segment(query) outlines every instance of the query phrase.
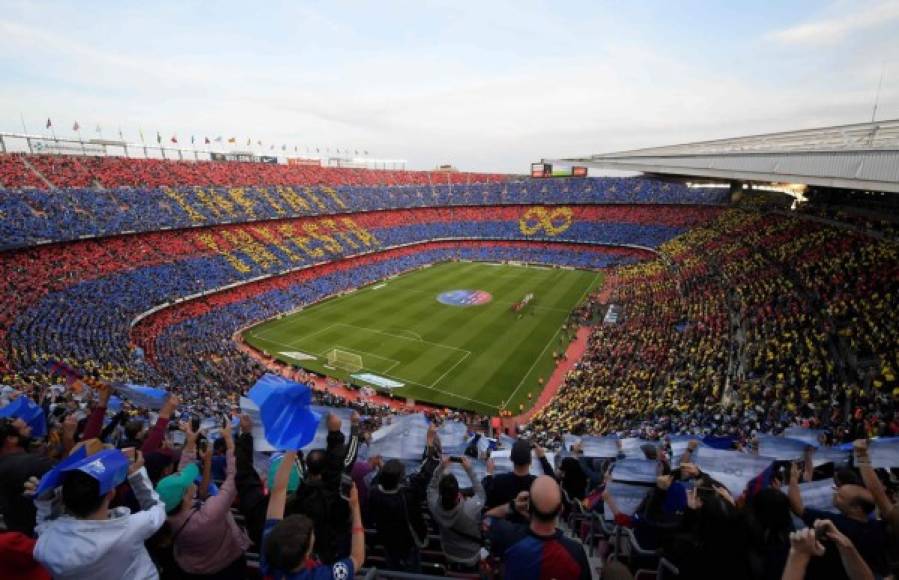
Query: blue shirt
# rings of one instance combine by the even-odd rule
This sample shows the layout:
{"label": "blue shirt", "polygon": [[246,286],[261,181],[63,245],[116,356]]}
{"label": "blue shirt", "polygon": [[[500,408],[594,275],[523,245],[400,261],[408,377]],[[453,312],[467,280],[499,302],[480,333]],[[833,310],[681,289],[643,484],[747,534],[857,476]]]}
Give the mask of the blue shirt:
{"label": "blue shirt", "polygon": [[274,519],[268,519],[265,523],[263,532],[260,567],[264,578],[268,580],[352,580],[354,576],[354,567],[351,559],[342,559],[329,566],[316,562],[310,562],[300,571],[290,572],[274,569],[268,565],[265,559],[265,543],[271,530],[280,520]]}

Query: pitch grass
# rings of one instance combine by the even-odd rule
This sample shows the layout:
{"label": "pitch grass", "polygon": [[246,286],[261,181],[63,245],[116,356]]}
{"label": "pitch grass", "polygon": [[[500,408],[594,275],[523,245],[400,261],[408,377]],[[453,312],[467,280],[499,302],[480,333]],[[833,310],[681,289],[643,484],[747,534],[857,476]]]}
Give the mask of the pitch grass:
{"label": "pitch grass", "polygon": [[[247,343],[287,363],[361,385],[366,383],[349,377],[350,371],[327,368],[327,353],[335,348],[360,355],[366,372],[406,384],[389,392],[395,396],[493,415],[503,406],[515,413],[536,401],[542,388],[538,379],[548,380],[554,367],[553,352],[562,353],[571,339],[562,328],[574,308],[603,281],[599,272],[465,262],[446,262],[364,287],[350,294],[329,299],[298,312],[257,325],[243,333]],[[465,307],[448,306],[436,301],[440,293],[457,289],[485,290],[494,296],[488,304]],[[511,310],[512,304],[521,300],[529,292],[536,296],[520,316]],[[283,353],[311,354],[316,360],[299,360]]]}

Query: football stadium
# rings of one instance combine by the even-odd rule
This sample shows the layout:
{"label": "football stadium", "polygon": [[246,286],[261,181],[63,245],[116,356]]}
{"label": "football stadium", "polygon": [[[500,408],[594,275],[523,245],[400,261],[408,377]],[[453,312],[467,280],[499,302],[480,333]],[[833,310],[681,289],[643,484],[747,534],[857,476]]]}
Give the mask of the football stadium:
{"label": "football stadium", "polygon": [[[539,24],[514,5],[269,6],[252,15],[245,6],[161,3],[157,11],[98,3],[40,5],[0,0],[0,70],[7,81],[0,94],[0,425],[0,578],[40,579],[590,579],[899,578],[899,85],[895,81],[897,4],[891,0],[758,7],[649,4],[608,8],[580,3],[574,14],[535,5]],[[695,30],[709,36],[700,44],[670,30]]]}

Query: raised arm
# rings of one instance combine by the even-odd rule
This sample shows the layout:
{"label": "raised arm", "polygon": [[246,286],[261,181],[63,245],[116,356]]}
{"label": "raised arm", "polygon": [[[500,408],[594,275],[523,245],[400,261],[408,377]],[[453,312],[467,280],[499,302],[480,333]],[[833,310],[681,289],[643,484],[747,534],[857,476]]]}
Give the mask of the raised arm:
{"label": "raised arm", "polygon": [[802,476],[802,482],[811,482],[813,479],[813,475],[814,467],[813,460],[814,448],[809,445],[805,448],[803,457],[804,465]]}
{"label": "raised arm", "polygon": [[813,528],[804,528],[804,529],[790,533],[790,540],[791,546],[786,564],[783,572],[782,580],[803,580],[805,577],[805,573],[811,558],[823,555],[825,551],[824,546],[817,541]]}
{"label": "raised arm", "polygon": [[352,513],[351,553],[350,558],[353,563],[353,575],[361,568],[365,560],[365,541],[364,528],[362,523],[361,512],[358,495],[358,491],[354,483],[350,489],[349,503]]}
{"label": "raised arm", "polygon": [[[221,432],[226,444],[226,477],[217,495],[206,499],[201,507],[201,512],[213,521],[225,517],[229,510],[237,494],[235,479],[236,470],[234,452],[234,441],[232,435],[231,423],[227,422]],[[208,479],[203,481],[208,487]]]}
{"label": "raised arm", "polygon": [[862,557],[850,539],[839,531],[830,520],[815,520],[813,529],[822,531],[826,537],[832,540],[837,548],[842,562],[847,575],[851,580],[874,580],[874,574]]}
{"label": "raised arm", "polygon": [[111,395],[111,388],[107,385],[103,384],[99,389],[99,396],[97,405],[92,409],[91,413],[86,422],[82,435],[82,439],[86,439],[99,438],[102,430],[102,426],[105,416],[109,399]]}
{"label": "raised arm", "polygon": [[804,512],[804,505],[801,496],[799,486],[799,481],[800,473],[797,465],[795,462],[791,464],[788,489],[788,498],[791,509],[795,515],[801,518]]}
{"label": "raised arm", "polygon": [[129,516],[129,522],[136,522],[138,525],[128,526],[128,531],[141,541],[150,537],[162,526],[166,518],[165,506],[154,489],[144,466],[143,456],[139,451],[135,451],[135,459],[129,468],[128,482],[142,510]]}
{"label": "raised arm", "polygon": [[141,447],[141,451],[145,454],[157,451],[161,446],[172,415],[180,402],[179,396],[171,393],[161,409],[154,427],[150,430]]}
{"label": "raised arm", "polygon": [[868,451],[868,444],[867,440],[856,440],[853,444],[855,459],[854,464],[859,470],[865,487],[870,491],[873,496],[875,504],[880,512],[881,517],[885,517],[894,507],[887,494],[871,463]]}
{"label": "raised arm", "polygon": [[538,459],[543,470],[544,474],[557,479],[554,470],[552,466],[546,458],[545,451],[543,447],[539,445],[535,445],[534,451]]}
{"label": "raised arm", "polygon": [[199,434],[200,433],[194,432],[190,421],[180,423],[180,429],[185,432],[186,438],[185,445],[182,451],[181,457],[178,468],[179,471],[185,467],[196,459],[196,445]]}
{"label": "raised arm", "polygon": [[289,451],[284,453],[281,462],[275,475],[274,482],[271,487],[269,501],[265,519],[274,520],[278,520],[283,519],[284,512],[287,494],[287,488],[291,469],[296,459],[296,451]]}

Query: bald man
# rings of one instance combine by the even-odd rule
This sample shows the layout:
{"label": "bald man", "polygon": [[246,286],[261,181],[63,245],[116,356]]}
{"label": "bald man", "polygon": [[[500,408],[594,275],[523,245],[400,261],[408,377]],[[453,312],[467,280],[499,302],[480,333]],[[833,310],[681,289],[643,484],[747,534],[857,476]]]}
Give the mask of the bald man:
{"label": "bald man", "polygon": [[[590,566],[583,545],[567,537],[555,525],[562,508],[561,490],[553,477],[544,475],[535,479],[531,485],[529,492],[522,492],[514,501],[488,511],[486,517],[491,549],[503,562],[504,578],[528,580],[560,579],[574,579],[589,580],[591,576]],[[515,512],[528,514],[528,525],[514,524],[507,518]]]}
{"label": "bald man", "polygon": [[[799,488],[799,473],[794,463],[790,477],[788,496],[792,511],[810,527],[818,520],[831,520],[839,531],[850,539],[864,560],[875,574],[885,575],[889,572],[886,557],[887,540],[885,523],[881,520],[872,518],[875,508],[874,498],[870,491],[861,485],[847,484],[841,485],[835,489],[832,501],[839,514],[804,507]],[[843,569],[836,549],[827,549],[823,557],[812,562],[822,571],[826,571],[827,577],[848,578]],[[810,567],[809,578],[819,571]]]}

